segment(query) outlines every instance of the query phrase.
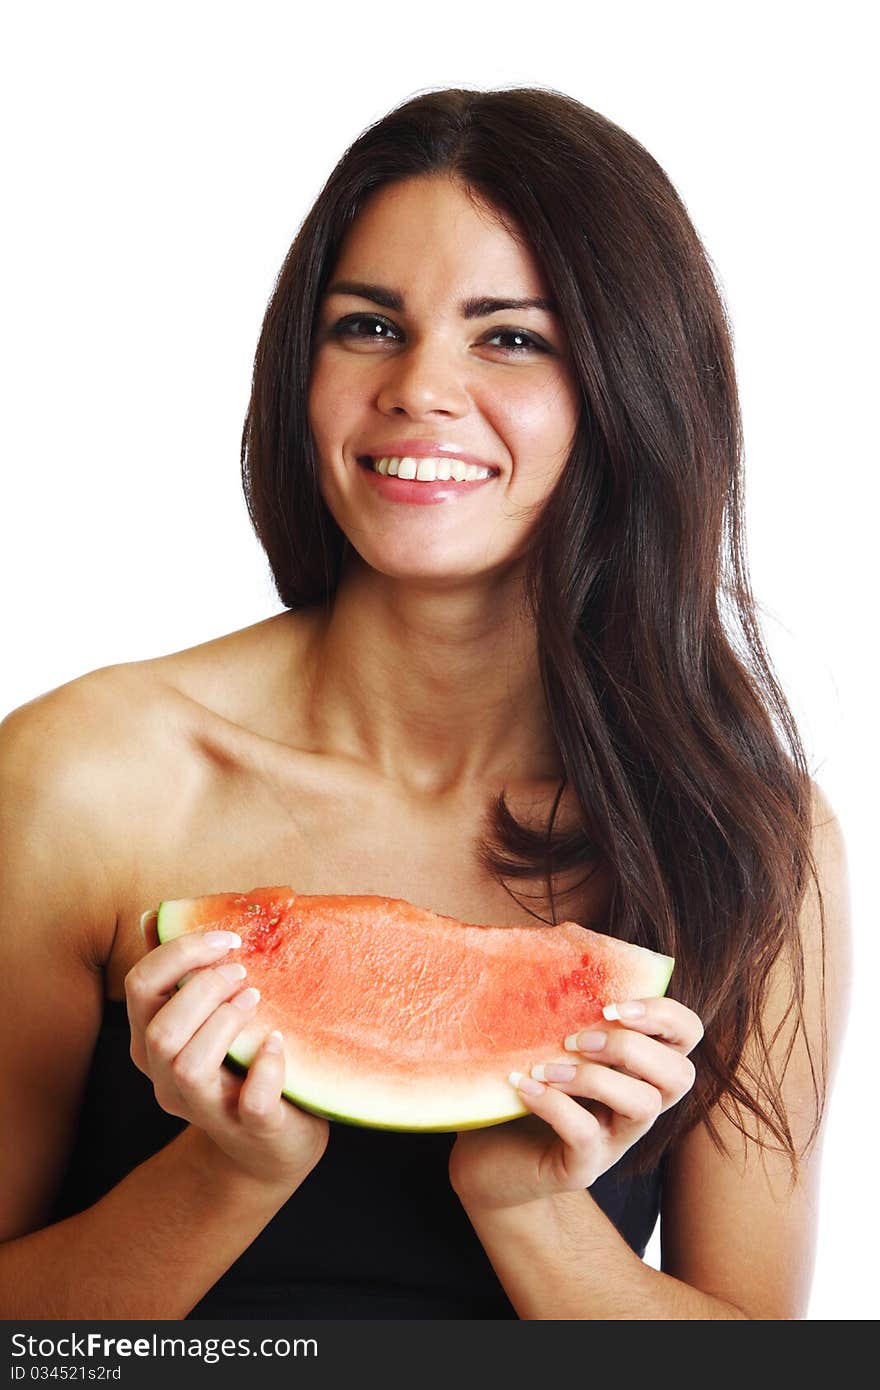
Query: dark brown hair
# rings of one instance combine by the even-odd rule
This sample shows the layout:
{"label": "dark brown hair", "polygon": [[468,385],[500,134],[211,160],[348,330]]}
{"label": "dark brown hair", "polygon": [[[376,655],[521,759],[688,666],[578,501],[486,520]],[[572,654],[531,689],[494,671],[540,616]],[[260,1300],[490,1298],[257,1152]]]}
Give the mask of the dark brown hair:
{"label": "dark brown hair", "polygon": [[[242,443],[242,474],[249,513],[286,608],[332,602],[347,543],[319,494],[317,461],[306,412],[315,317],[345,234],[371,191],[406,177],[444,172],[496,211],[513,233],[525,237],[542,267],[564,328],[583,403],[579,431],[565,469],[534,528],[525,587],[535,622],[546,704],[564,775],[580,809],[576,827],[553,833],[558,799],[545,831],[518,824],[501,794],[481,860],[495,877],[543,878],[555,921],[554,877],[575,870],[610,870],[613,891],[605,931],[677,958],[670,992],[700,1015],[705,1027],[693,1090],[660,1118],[629,1156],[631,1169],[646,1170],[718,1101],[737,1127],[781,1148],[797,1170],[797,1154],[761,1019],[771,965],[785,958],[792,983],[788,1056],[802,1022],[803,966],[798,920],[812,864],[812,789],[799,732],[765,651],[747,574],[743,529],[742,434],[729,323],[708,257],[679,197],[659,165],[632,136],[564,93],[531,88],[483,91],[448,89],[415,96],[367,129],[343,155],[302,224],[277,280],[263,323]],[[816,1101],[814,1139],[825,1096],[825,1035],[818,1067],[811,1053]]]}

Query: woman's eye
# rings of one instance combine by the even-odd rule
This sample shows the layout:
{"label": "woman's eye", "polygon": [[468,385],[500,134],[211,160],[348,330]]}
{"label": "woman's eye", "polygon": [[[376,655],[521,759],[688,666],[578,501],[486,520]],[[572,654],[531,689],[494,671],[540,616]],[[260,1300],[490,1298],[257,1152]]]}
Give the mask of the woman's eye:
{"label": "woman's eye", "polygon": [[[330,331],[333,337],[352,339],[365,342],[399,341],[399,330],[388,320],[372,314],[356,314],[347,316],[335,324]],[[541,341],[522,329],[498,328],[481,341],[491,346],[498,340],[504,340],[499,345],[501,351],[513,355],[535,352],[547,353],[550,349]],[[395,336],[391,339],[387,336],[389,332]]]}
{"label": "woman's eye", "polygon": [[392,324],[385,320],[376,316],[367,314],[350,315],[338,322],[331,331],[334,336],[345,337],[350,337],[366,341],[385,341],[386,337],[378,331],[389,329],[396,332]]}
{"label": "woman's eye", "polygon": [[486,341],[490,343],[495,339],[506,338],[509,342],[508,347],[502,347],[503,351],[517,353],[526,352],[532,350],[542,352],[548,351],[544,344],[525,331],[516,329],[496,329]]}

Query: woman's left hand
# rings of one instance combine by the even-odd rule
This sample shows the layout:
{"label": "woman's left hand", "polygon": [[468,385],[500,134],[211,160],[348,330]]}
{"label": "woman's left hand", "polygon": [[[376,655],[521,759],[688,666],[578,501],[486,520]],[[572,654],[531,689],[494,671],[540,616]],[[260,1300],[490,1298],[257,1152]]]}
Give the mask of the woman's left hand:
{"label": "woman's left hand", "polygon": [[546,1065],[537,1057],[530,1076],[511,1078],[532,1115],[505,1124],[460,1132],[451,1153],[449,1169],[451,1184],[468,1212],[516,1206],[563,1192],[588,1188],[651,1128],[658,1115],[680,1101],[693,1085],[696,1070],[688,1055],[703,1037],[703,1025],[695,1013],[673,999],[662,997],[611,1005],[604,1012],[607,1019],[565,1040],[565,1049],[572,1052],[570,1066]]}

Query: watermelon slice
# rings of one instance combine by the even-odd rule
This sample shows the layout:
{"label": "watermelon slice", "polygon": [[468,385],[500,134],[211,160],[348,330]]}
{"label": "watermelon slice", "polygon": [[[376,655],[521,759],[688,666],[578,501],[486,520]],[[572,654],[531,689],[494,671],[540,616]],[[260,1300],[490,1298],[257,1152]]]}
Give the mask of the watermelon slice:
{"label": "watermelon slice", "polygon": [[247,982],[262,991],[259,1005],[229,1050],[229,1058],[247,1069],[269,1030],[282,1030],[286,1057],[285,1096],[306,1110],[355,1125],[404,1131],[450,1131],[494,1125],[529,1113],[507,1075],[513,1071],[527,1074],[535,1063],[572,1060],[563,1038],[598,1021],[605,1003],[664,994],[673,968],[673,959],[567,922],[553,926],[496,927],[466,924],[399,900],[378,896],[299,895],[287,886],[161,902],[158,911],[157,933],[162,943],[189,932],[223,929],[239,932],[243,945],[233,956],[247,967]]}

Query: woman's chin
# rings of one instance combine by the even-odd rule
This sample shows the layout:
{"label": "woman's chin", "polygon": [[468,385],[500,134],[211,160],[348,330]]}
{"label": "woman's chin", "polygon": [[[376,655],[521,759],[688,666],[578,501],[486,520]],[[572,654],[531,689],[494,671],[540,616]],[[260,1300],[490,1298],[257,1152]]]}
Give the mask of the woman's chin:
{"label": "woman's chin", "polygon": [[426,558],[424,551],[414,554],[410,551],[389,553],[377,547],[358,549],[357,554],[361,566],[376,576],[425,592],[447,592],[477,586],[483,586],[497,576],[499,567],[498,561],[489,561],[483,556],[479,561],[472,557],[444,555],[432,560]]}

